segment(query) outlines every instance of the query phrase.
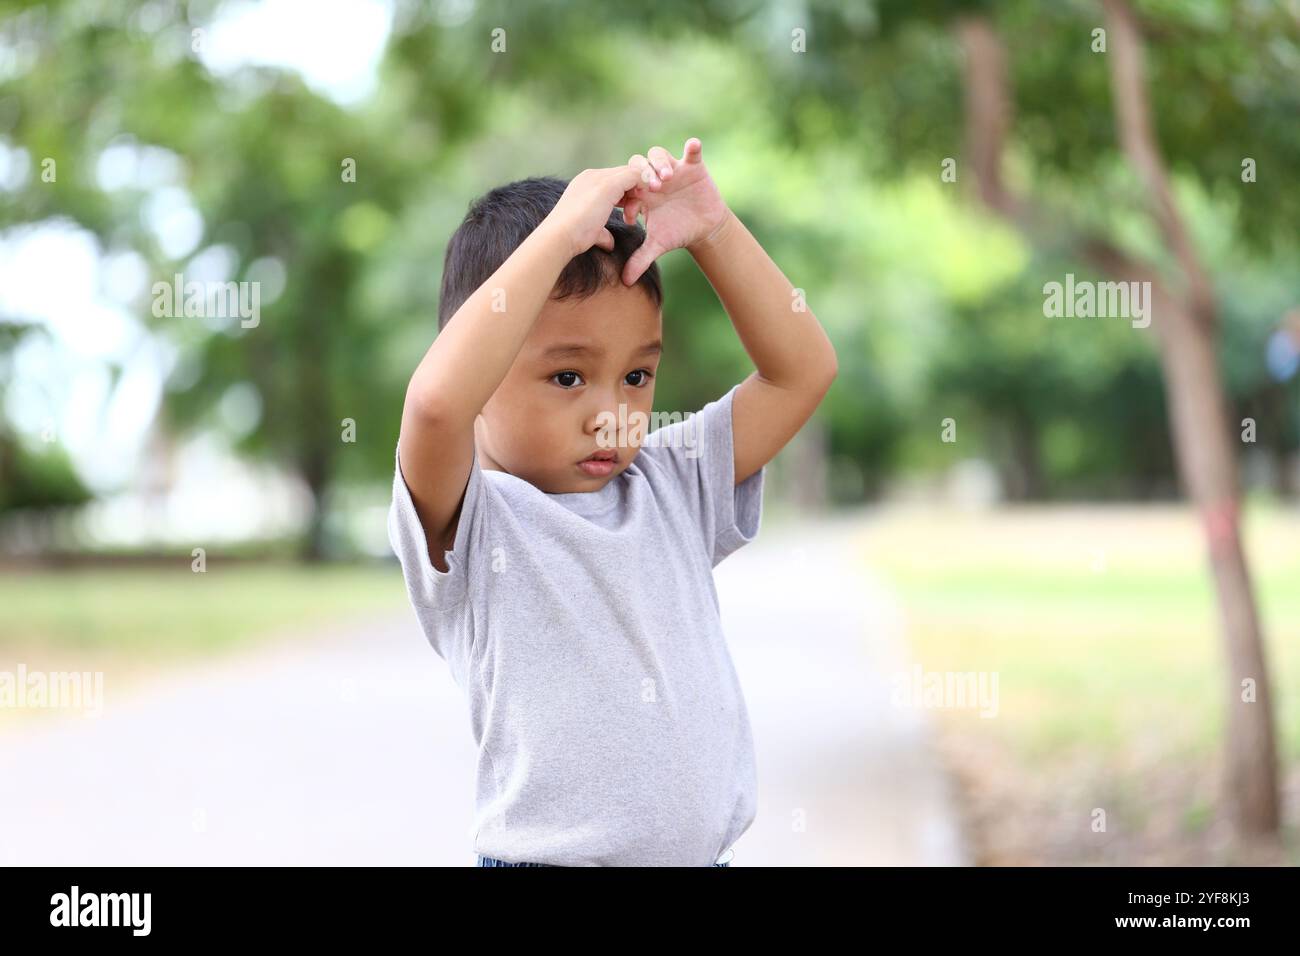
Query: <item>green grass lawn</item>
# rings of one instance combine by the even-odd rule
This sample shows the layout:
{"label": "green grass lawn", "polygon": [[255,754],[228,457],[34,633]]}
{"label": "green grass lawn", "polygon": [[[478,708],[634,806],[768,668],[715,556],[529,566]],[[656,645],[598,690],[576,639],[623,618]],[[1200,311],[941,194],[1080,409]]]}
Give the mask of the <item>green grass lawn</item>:
{"label": "green grass lawn", "polygon": [[350,615],[382,610],[400,611],[406,600],[400,571],[396,565],[353,565],[312,568],[289,564],[233,563],[226,565],[210,560],[206,572],[195,574],[185,560],[176,569],[144,568],[6,571],[0,578],[0,654],[36,653],[52,657],[102,656],[161,659],[222,651],[273,632],[306,631]]}
{"label": "green grass lawn", "polygon": [[[1221,754],[1227,686],[1212,583],[1196,519],[1183,508],[1074,507],[1011,509],[980,514],[910,510],[886,511],[863,539],[863,556],[869,568],[890,583],[900,599],[912,652],[925,671],[997,672],[999,712],[992,720],[952,708],[936,714],[948,736],[994,742],[1022,772],[1047,786],[1069,767],[1089,767],[1092,781],[1069,780],[1068,786],[1093,786],[1104,776],[1115,801],[1142,808],[1161,775],[1212,766]],[[1248,511],[1245,535],[1262,614],[1284,775],[1300,761],[1300,516],[1273,509]],[[1204,824],[1207,782],[1197,797],[1182,793],[1180,811],[1189,830]]]}

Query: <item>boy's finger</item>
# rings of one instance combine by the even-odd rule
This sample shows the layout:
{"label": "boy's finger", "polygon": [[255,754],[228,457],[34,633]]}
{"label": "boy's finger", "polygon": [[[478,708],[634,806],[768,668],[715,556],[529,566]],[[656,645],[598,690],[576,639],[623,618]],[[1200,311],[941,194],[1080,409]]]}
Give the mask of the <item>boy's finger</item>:
{"label": "boy's finger", "polygon": [[682,161],[688,163],[700,163],[702,156],[702,143],[698,138],[692,137],[687,140],[684,146],[684,152]]}
{"label": "boy's finger", "polygon": [[594,245],[606,251],[613,251],[615,247],[615,240],[613,235],[608,228],[601,229],[601,234]]}
{"label": "boy's finger", "polygon": [[656,145],[649,150],[647,156],[650,163],[658,172],[661,179],[666,180],[672,176],[674,159],[667,149]]}
{"label": "boy's finger", "polygon": [[642,169],[629,163],[619,167],[610,167],[610,172],[612,179],[612,183],[618,186],[625,195],[641,184]]}
{"label": "boy's finger", "polygon": [[647,157],[641,154],[636,154],[629,158],[629,165],[633,166],[641,170],[641,179],[649,188],[653,189],[658,188],[661,184],[659,177],[651,165]]}
{"label": "boy's finger", "polygon": [[642,197],[639,178],[637,186],[629,188],[615,205],[623,211],[624,222],[630,225],[635,223],[636,216],[642,204]]}
{"label": "boy's finger", "polygon": [[628,260],[623,271],[622,280],[625,285],[630,286],[635,283],[654,261],[658,254],[658,249],[648,238],[633,254]]}

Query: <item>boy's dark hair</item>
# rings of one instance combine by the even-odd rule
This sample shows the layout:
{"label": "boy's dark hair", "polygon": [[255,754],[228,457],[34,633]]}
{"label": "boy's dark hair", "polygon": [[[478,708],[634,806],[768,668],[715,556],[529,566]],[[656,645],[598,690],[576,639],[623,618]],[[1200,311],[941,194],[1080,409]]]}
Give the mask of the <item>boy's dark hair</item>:
{"label": "boy's dark hair", "polygon": [[[550,176],[526,178],[493,189],[473,202],[466,216],[451,238],[445,256],[438,313],[440,332],[463,303],[497,270],[555,206],[568,184],[565,180]],[[613,211],[606,225],[616,241],[612,253],[595,246],[571,259],[558,278],[550,297],[560,299],[575,295],[582,299],[613,283],[621,283],[622,268],[646,237],[642,226],[625,224],[621,211]],[[662,306],[662,287],[657,264],[652,263],[637,281],[656,306]]]}

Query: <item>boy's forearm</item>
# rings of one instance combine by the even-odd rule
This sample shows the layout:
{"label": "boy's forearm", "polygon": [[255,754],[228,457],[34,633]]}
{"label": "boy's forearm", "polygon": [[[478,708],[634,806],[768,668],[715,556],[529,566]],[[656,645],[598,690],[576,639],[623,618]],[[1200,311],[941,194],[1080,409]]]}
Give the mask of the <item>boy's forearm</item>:
{"label": "boy's forearm", "polygon": [[727,221],[708,239],[687,248],[708,279],[727,312],[746,351],[762,378],[783,389],[824,389],[836,373],[837,361],[832,343],[811,310],[795,296],[795,288],[735,214],[729,212]]}
{"label": "boy's forearm", "polygon": [[447,423],[470,426],[508,372],[570,256],[568,245],[544,222],[523,241],[497,271],[464,302],[436,338],[415,371],[408,386],[406,402],[414,410]]}

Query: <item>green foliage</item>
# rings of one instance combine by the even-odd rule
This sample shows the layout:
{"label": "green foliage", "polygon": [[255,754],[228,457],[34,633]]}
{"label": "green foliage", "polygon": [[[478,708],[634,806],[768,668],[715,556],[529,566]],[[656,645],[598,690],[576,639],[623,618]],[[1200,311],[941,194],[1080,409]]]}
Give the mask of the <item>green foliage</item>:
{"label": "green foliage", "polygon": [[79,505],[89,501],[91,496],[76,474],[62,449],[55,446],[37,451],[27,446],[10,433],[0,430],[0,514],[26,509],[41,510]]}
{"label": "green foliage", "polygon": [[[976,210],[964,166],[962,59],[953,24],[967,12],[988,12],[1008,39],[1016,117],[1009,151],[1014,180],[1074,227],[1101,233],[1164,264],[1168,256],[1141,210],[1143,191],[1118,153],[1106,60],[1089,45],[1103,18],[1099,3],[841,2],[814,0],[797,8],[740,0],[670,0],[652,7],[576,2],[476,4],[457,22],[438,4],[399,2],[375,97],[346,109],[316,93],[292,72],[256,66],[219,79],[189,51],[189,31],[219,9],[211,2],[152,6],[150,29],[110,19],[88,0],[69,0],[37,8],[0,4],[2,35],[36,53],[0,79],[0,141],[59,161],[58,189],[32,178],[6,200],[0,227],[66,217],[92,231],[106,252],[137,251],[147,262],[151,281],[165,281],[216,247],[230,256],[233,279],[264,278],[279,265],[286,281],[255,328],[153,316],[144,296],[132,310],[177,350],[163,415],[167,429],[222,431],[243,453],[279,463],[302,477],[322,507],[308,546],[321,553],[334,491],[388,479],[406,379],[431,341],[444,245],[472,198],[507,179],[616,163],[656,142],[673,148],[697,134],[725,196],[799,288],[837,343],[842,373],[823,410],[835,455],[856,460],[873,492],[899,471],[944,467],[957,452],[992,459],[1021,493],[1035,496],[1164,494],[1173,484],[1158,365],[1141,333],[1116,324],[1075,325],[1042,317],[1042,283],[1085,268],[1060,249],[1033,249]],[[1160,143],[1221,293],[1224,365],[1237,409],[1257,416],[1272,452],[1291,455],[1300,443],[1297,385],[1269,380],[1262,349],[1281,311],[1296,300],[1297,112],[1300,29],[1281,4],[1138,3]],[[746,375],[750,365],[712,291],[684,251],[664,258],[666,357],[656,396],[662,410],[696,409]],[[172,262],[142,216],[150,189],[101,190],[94,174],[102,151],[122,142],[171,151],[205,227],[197,249]],[[960,449],[937,442],[940,419],[962,420]],[[957,158],[958,182],[941,182],[940,163]],[[1258,182],[1241,182],[1242,158],[1257,161]],[[42,480],[72,493],[43,458]],[[341,441],[342,419],[356,421],[356,443]],[[506,50],[491,53],[492,30],[505,29]],[[355,183],[340,175],[347,159],[356,161]]]}

